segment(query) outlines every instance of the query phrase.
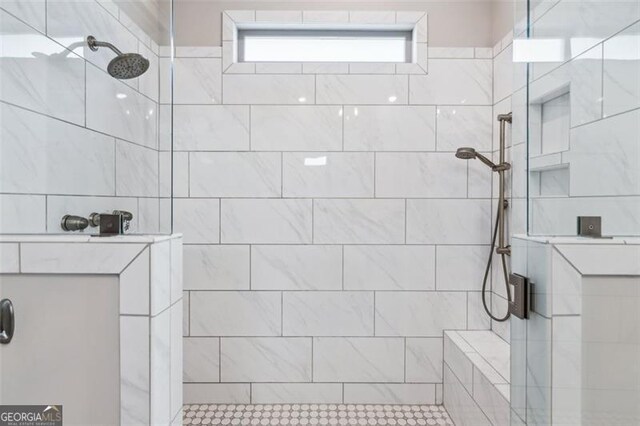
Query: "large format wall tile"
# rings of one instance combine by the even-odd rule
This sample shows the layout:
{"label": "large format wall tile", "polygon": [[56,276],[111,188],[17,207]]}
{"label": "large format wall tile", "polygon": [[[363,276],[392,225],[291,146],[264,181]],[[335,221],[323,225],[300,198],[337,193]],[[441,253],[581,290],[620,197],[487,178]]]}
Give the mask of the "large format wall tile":
{"label": "large format wall tile", "polygon": [[[174,105],[173,110],[173,136],[174,150],[179,151],[187,150],[194,151],[243,151],[249,149],[249,108],[245,106],[191,105]],[[163,108],[162,112],[170,113],[169,107]]]}
{"label": "large format wall tile", "polygon": [[199,338],[193,337],[183,338],[183,353],[184,357],[183,378],[184,382],[219,382],[219,373],[220,363],[219,358],[220,342],[219,338],[205,337]]}
{"label": "large format wall tile", "polygon": [[[587,5],[580,2],[563,2],[551,8],[531,24],[531,30],[536,39],[553,38],[561,41],[572,48],[560,50],[560,61],[552,63],[542,63],[540,68],[544,70],[551,66],[556,66],[565,61],[579,55],[619,31],[640,19],[640,5],[636,2],[591,2]],[[541,75],[534,66],[534,77]],[[578,36],[581,42],[571,44],[571,40],[575,41]]]}
{"label": "large format wall tile", "polygon": [[465,198],[467,194],[467,164],[448,153],[377,153],[376,158],[376,196],[386,198]]}
{"label": "large format wall tile", "polygon": [[199,153],[190,153],[190,195],[196,197],[277,197],[281,195],[282,184],[281,179],[281,155],[276,153],[229,152],[219,153]]}
{"label": "large format wall tile", "polygon": [[87,64],[87,81],[91,83],[87,85],[87,127],[125,140],[156,149],[157,145],[157,104],[95,66]]}
{"label": "large format wall tile", "polygon": [[578,196],[636,195],[640,193],[640,147],[638,143],[638,136],[640,132],[640,110],[635,110],[630,112],[605,119],[591,124],[578,127],[571,130],[571,150],[568,154],[570,165],[569,171],[570,177],[570,195]]}
{"label": "large format wall tile", "polygon": [[170,353],[171,337],[170,310],[165,311],[150,319],[150,391],[151,395],[150,400],[150,424],[166,424],[170,422],[172,418],[170,410],[170,404],[167,404],[171,397],[170,390],[171,390]]}
{"label": "large format wall tile", "polygon": [[637,23],[608,40],[604,44],[603,115],[608,116],[640,107],[640,71],[640,23]]}
{"label": "large format wall tile", "polygon": [[223,243],[310,243],[312,236],[312,201],[301,199],[267,199],[263,200],[253,199],[224,199],[221,205],[221,237]]}
{"label": "large format wall tile", "polygon": [[466,246],[445,245],[437,247],[436,282],[436,288],[439,290],[481,290],[482,279],[491,250],[489,246]]}
{"label": "large format wall tile", "polygon": [[310,382],[312,373],[312,356],[311,351],[312,343],[310,338],[222,338],[221,343],[221,381],[226,382]]}
{"label": "large format wall tile", "polygon": [[190,336],[281,336],[281,294],[274,292],[224,291],[211,292],[207,291],[199,292],[192,291],[190,303]]}
{"label": "large format wall tile", "polygon": [[188,404],[190,403],[207,404],[213,401],[221,403],[247,404],[251,402],[251,385],[247,383],[184,383],[184,403]]}
{"label": "large format wall tile", "polygon": [[0,233],[12,234],[15,233],[45,233],[47,228],[46,223],[46,197],[34,195],[0,194]]}
{"label": "large format wall tile", "polygon": [[377,104],[388,105],[408,103],[408,77],[404,75],[316,75],[317,97],[317,104]]}
{"label": "large format wall tile", "polygon": [[[115,195],[115,180],[114,171],[115,163],[113,138],[12,106],[1,104],[0,109],[3,124],[0,130],[0,168],[2,175],[0,182],[0,192],[93,195]],[[88,143],[93,149],[86,149]]]}
{"label": "large format wall tile", "polygon": [[314,352],[313,363],[314,381],[321,382],[404,382],[404,343],[402,338],[325,338],[314,338]]}
{"label": "large format wall tile", "polygon": [[492,150],[492,125],[493,119],[491,106],[438,106],[437,111],[437,149],[440,151],[451,151],[455,152],[458,147],[472,147],[482,152],[488,152]]}
{"label": "large format wall tile", "polygon": [[345,108],[344,149],[350,151],[435,151],[435,107],[421,106],[347,106]]}
{"label": "large format wall tile", "polygon": [[373,292],[349,292],[338,291],[334,292],[285,292],[283,296],[283,335],[288,336],[372,336],[374,325],[374,297]]}
{"label": "large format wall tile", "polygon": [[331,151],[342,150],[342,131],[343,111],[341,106],[251,106],[251,149],[259,151],[322,151],[327,150]]}
{"label": "large format wall tile", "polygon": [[157,197],[159,189],[158,182],[158,152],[152,149],[139,146],[125,141],[117,140],[116,145],[116,195],[121,196],[130,196]]}
{"label": "large format wall tile", "polygon": [[159,58],[154,52],[141,41],[138,41],[138,52],[150,61],[149,69],[144,74],[137,78],[139,91],[147,97],[157,103],[159,102]]}
{"label": "large format wall tile", "polygon": [[344,402],[351,404],[388,404],[392,403],[397,404],[435,404],[435,384],[397,384],[373,383],[371,384],[345,384],[344,395]]}
{"label": "large format wall tile", "polygon": [[467,298],[465,293],[461,292],[382,292],[376,294],[376,336],[415,336],[436,337],[441,336],[444,329],[464,329],[466,325],[466,314]]}
{"label": "large format wall tile", "polygon": [[43,33],[46,31],[46,0],[32,0],[28,1],[16,0],[3,0],[0,6],[5,10],[12,14],[19,19]]}
{"label": "large format wall tile", "polygon": [[[471,48],[469,59],[434,59],[435,67],[428,75],[397,74],[385,64],[366,64],[361,66],[264,64],[252,68],[258,74],[236,74],[229,68],[222,76],[224,105],[177,105],[174,109],[174,146],[187,154],[190,179],[183,194],[219,207],[221,218],[213,211],[207,221],[202,214],[198,226],[190,225],[192,244],[185,247],[189,315],[184,330],[195,338],[221,339],[221,380],[238,386],[187,383],[186,399],[210,397],[209,401],[268,403],[350,402],[355,403],[434,403],[442,400],[442,329],[490,328],[479,305],[480,262],[490,236],[492,176],[483,164],[458,160],[452,155],[459,146],[471,146],[491,156],[493,127],[492,59],[475,59]],[[457,254],[474,259],[474,267],[452,269],[453,279],[446,280]],[[260,18],[301,20],[304,14],[275,12]],[[216,382],[215,367],[194,375]],[[169,150],[166,125],[161,134],[161,149]],[[208,238],[192,233],[205,225]],[[216,365],[213,353],[201,365]],[[242,12],[243,19],[255,20],[255,13]],[[169,107],[164,107],[161,117],[169,117]],[[327,20],[325,11],[313,19]],[[216,245],[215,230],[223,245]],[[200,55],[191,49],[185,56]],[[436,254],[443,247],[442,259]]]}
{"label": "large format wall tile", "polygon": [[249,246],[237,245],[184,245],[184,290],[249,290],[250,274],[249,268],[250,260],[250,253]]}
{"label": "large format wall tile", "polygon": [[461,383],[452,371],[445,364],[444,381],[444,403],[447,409],[456,425],[465,426],[488,426],[492,425],[485,415],[472,398],[470,392],[467,392]]}
{"label": "large format wall tile", "polygon": [[165,310],[171,305],[171,281],[172,277],[171,268],[171,245],[169,240],[164,242],[153,244],[150,249],[150,305],[151,315],[156,315]]}
{"label": "large format wall tile", "polygon": [[0,273],[18,273],[20,268],[19,249],[19,244],[15,243],[0,243]]}
{"label": "large format wall tile", "polygon": [[148,317],[120,316],[120,351],[130,355],[123,358],[120,366],[121,382],[120,400],[121,408],[121,421],[125,424],[143,424],[149,422],[150,400],[149,396],[150,386],[150,350],[149,346],[150,324]]}
{"label": "large format wall tile", "polygon": [[159,165],[159,196],[168,198],[171,194],[175,197],[189,197],[189,154],[185,152],[158,151]]}
{"label": "large format wall tile", "polygon": [[442,375],[443,357],[443,338],[408,338],[406,342],[406,382],[415,382],[440,383],[443,379]]}
{"label": "large format wall tile", "polygon": [[[2,57],[0,61],[1,85],[0,96],[1,100],[41,113],[80,125],[84,125],[85,89],[85,62],[76,55],[67,51],[58,44],[40,34],[4,11],[0,10],[0,25],[2,29]],[[23,43],[24,38],[30,39],[32,43]]]}
{"label": "large format wall tile", "polygon": [[334,403],[342,401],[342,384],[338,383],[257,383],[252,386],[252,402],[259,404],[271,404],[280,403],[284,404],[301,403]]}
{"label": "large format wall tile", "polygon": [[407,242],[422,244],[489,244],[491,228],[491,200],[446,200],[407,200]]}
{"label": "large format wall tile", "polygon": [[459,105],[492,105],[492,60],[476,59],[430,59],[429,64],[429,75],[410,75],[410,103],[432,105],[440,104]]}
{"label": "large format wall tile", "polygon": [[344,288],[348,290],[431,290],[435,289],[435,246],[398,246],[376,245],[364,245],[362,246],[344,246]]}
{"label": "large format wall tile", "polygon": [[173,200],[173,213],[174,229],[178,232],[184,233],[184,243],[218,243],[220,240],[220,201],[216,199],[193,199],[177,198]]}
{"label": "large format wall tile", "polygon": [[494,58],[493,67],[493,102],[496,103],[510,96],[513,91],[514,66],[513,59],[513,49],[512,45],[510,45]]}
{"label": "large format wall tile", "polygon": [[240,75],[224,74],[223,81],[224,104],[293,104],[293,105],[314,103],[315,93],[314,77],[310,75]]}
{"label": "large format wall tile", "polygon": [[283,158],[283,197],[372,197],[374,192],[374,153],[313,153],[284,153]]}
{"label": "large format wall tile", "polygon": [[222,70],[221,59],[217,58],[174,58],[173,100],[173,104],[218,104],[222,103]]}
{"label": "large format wall tile", "polygon": [[404,204],[403,200],[339,199],[319,199],[314,201],[314,243],[343,243],[382,244],[386,243],[391,244],[404,242],[405,217]]}
{"label": "large format wall tile", "polygon": [[339,290],[342,286],[342,250],[340,246],[311,245],[251,245],[251,288],[257,290]]}

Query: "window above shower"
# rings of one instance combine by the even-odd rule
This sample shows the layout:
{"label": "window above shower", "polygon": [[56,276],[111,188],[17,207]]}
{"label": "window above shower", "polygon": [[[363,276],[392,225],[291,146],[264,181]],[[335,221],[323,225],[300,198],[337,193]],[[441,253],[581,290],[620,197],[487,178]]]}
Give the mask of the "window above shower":
{"label": "window above shower", "polygon": [[412,32],[408,30],[376,30],[320,29],[316,30],[308,29],[269,29],[261,30],[246,29],[238,31],[238,62],[367,62],[402,63],[411,62],[412,56]]}
{"label": "window above shower", "polygon": [[382,72],[390,74],[427,74],[427,15],[423,12],[383,11],[275,11],[246,10],[242,11],[226,11],[223,15],[223,73],[239,73],[284,72],[295,73],[318,72],[318,67],[334,73],[345,73]]}

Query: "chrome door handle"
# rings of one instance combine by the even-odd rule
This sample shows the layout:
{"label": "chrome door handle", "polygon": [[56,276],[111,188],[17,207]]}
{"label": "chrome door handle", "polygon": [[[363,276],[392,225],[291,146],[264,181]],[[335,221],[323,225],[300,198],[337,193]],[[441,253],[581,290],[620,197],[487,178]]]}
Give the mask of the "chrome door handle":
{"label": "chrome door handle", "polygon": [[8,299],[2,299],[0,302],[0,344],[8,344],[12,339],[14,333],[15,323],[14,310],[12,302]]}

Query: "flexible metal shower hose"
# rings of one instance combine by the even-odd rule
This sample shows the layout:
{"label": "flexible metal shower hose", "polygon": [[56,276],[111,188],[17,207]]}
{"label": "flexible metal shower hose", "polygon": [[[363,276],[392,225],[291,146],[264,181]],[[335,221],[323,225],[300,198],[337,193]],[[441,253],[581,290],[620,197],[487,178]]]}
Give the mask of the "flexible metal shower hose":
{"label": "flexible metal shower hose", "polygon": [[[488,307],[486,301],[486,289],[488,278],[491,268],[493,256],[499,226],[501,210],[504,213],[507,209],[498,209],[498,211],[492,239],[490,252],[483,280],[482,289],[482,301],[485,310],[492,320],[499,322],[503,322],[510,318],[510,313],[508,310],[504,317],[501,318],[495,317]],[[508,302],[511,302],[511,292],[509,284],[508,275],[506,264],[505,254],[500,254],[502,263],[502,268],[504,276],[504,280]]]}

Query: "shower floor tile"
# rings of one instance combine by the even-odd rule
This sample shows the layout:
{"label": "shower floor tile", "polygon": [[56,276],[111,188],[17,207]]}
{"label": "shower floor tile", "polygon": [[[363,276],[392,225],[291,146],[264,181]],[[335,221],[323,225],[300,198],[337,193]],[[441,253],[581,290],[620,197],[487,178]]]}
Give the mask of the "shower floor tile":
{"label": "shower floor tile", "polygon": [[383,405],[339,404],[253,404],[249,405],[235,404],[193,404],[184,406],[183,425],[246,425],[257,426],[280,425],[319,425],[364,426],[387,425],[391,426],[420,425],[454,425],[443,406],[435,405]]}

